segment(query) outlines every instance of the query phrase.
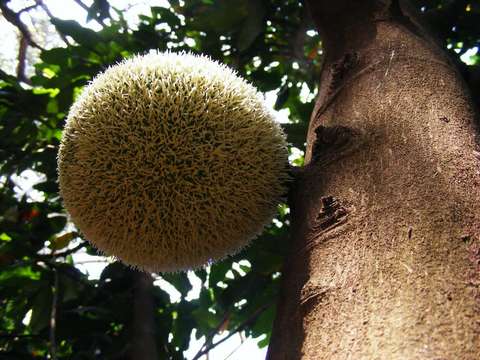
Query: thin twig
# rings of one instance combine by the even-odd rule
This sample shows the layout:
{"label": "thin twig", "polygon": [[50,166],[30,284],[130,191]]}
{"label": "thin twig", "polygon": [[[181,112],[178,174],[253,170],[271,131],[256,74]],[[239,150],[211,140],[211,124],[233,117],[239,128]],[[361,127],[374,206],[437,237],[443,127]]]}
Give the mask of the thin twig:
{"label": "thin twig", "polygon": [[[76,3],[86,11],[87,11],[87,14],[90,10],[91,9],[80,0],[74,0],[75,4]],[[106,25],[103,20],[100,19],[96,16],[92,17],[94,16],[91,17],[98,23],[103,26],[107,26]]]}
{"label": "thin twig", "polygon": [[[242,323],[238,326],[226,336],[220,340],[207,346],[203,346],[191,360],[198,360],[202,356],[209,352],[212,349],[227,340],[231,337],[245,328],[267,309],[272,305],[272,301],[259,308],[252,314]],[[205,347],[204,351],[201,349]]]}
{"label": "thin twig", "polygon": [[306,40],[307,35],[306,32],[309,26],[308,17],[309,13],[306,7],[304,7],[300,16],[300,24],[294,36],[294,41],[292,41],[292,48],[291,50],[294,57],[298,60],[304,62],[305,60],[304,47]]}
{"label": "thin twig", "polygon": [[226,360],[231,357],[234,353],[240,349],[240,348],[244,343],[243,337],[241,331],[239,334],[240,340],[240,344],[223,359]]}
{"label": "thin twig", "polygon": [[83,242],[72,248],[64,251],[62,252],[56,253],[52,252],[51,254],[45,255],[38,255],[36,256],[42,259],[49,259],[61,257],[65,257],[72,254],[76,252],[82,248],[86,247],[89,244],[85,241],[83,241]]}
{"label": "thin twig", "polygon": [[[40,6],[42,6],[41,7],[49,17],[50,19],[54,18],[53,14],[52,14],[47,6],[43,1],[44,0],[36,0],[36,4]],[[57,31],[57,32],[61,38],[68,46],[71,45],[66,36],[61,33]]]}
{"label": "thin twig", "polygon": [[19,338],[29,338],[42,337],[41,335],[37,334],[1,334],[0,332],[0,338],[7,338],[9,339],[14,338],[12,339]]}
{"label": "thin twig", "polygon": [[204,343],[200,349],[199,348],[199,352],[201,351],[209,345],[207,344],[211,344],[213,338],[219,331],[222,328],[229,318],[231,314],[231,310],[227,310],[222,319],[217,325],[207,336]]}
{"label": "thin twig", "polygon": [[75,4],[76,3],[86,11],[88,12],[89,11],[89,7],[86,5],[80,0],[74,0]]}
{"label": "thin twig", "polygon": [[39,49],[43,51],[44,49],[33,40],[31,34],[28,29],[26,25],[20,20],[20,15],[9,8],[4,1],[0,1],[0,9],[2,12],[5,19],[17,28],[28,43],[30,45]]}
{"label": "thin twig", "polygon": [[50,355],[52,360],[57,360],[56,347],[56,317],[58,297],[58,274],[56,269],[53,269],[54,279],[54,284],[52,290],[52,304],[50,318]]}
{"label": "thin twig", "polygon": [[106,260],[86,260],[84,261],[75,261],[75,265],[80,265],[92,263],[103,263],[107,264],[110,263]]}
{"label": "thin twig", "polygon": [[25,12],[27,12],[37,7],[39,5],[37,4],[33,4],[35,5],[31,5],[24,8],[19,11],[18,12],[17,14],[19,15]]}

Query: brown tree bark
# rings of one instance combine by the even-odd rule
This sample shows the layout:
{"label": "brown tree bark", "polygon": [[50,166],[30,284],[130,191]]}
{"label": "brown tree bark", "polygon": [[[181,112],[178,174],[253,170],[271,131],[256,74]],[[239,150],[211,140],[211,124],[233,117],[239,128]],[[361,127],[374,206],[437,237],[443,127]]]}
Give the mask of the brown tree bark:
{"label": "brown tree bark", "polygon": [[133,360],[158,360],[155,336],[155,309],[153,295],[153,280],[150,274],[139,271],[134,271],[134,297],[132,346],[130,358]]}
{"label": "brown tree bark", "polygon": [[307,141],[306,166],[298,177],[290,198],[292,213],[292,249],[285,267],[282,293],[267,359],[480,359],[480,154],[476,138],[475,113],[471,100],[455,68],[445,54],[418,25],[402,3],[384,0],[312,0],[307,2],[323,39],[326,54],[316,106],[311,118]]}

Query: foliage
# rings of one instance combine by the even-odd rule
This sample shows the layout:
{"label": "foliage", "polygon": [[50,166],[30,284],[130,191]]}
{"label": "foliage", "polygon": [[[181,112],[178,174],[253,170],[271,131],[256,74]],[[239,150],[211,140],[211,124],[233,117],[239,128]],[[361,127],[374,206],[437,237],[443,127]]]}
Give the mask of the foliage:
{"label": "foliage", "polygon": [[[90,279],[79,270],[72,254],[84,251],[97,254],[67,221],[58,193],[56,158],[64,120],[70,106],[83,87],[95,74],[123,58],[153,49],[204,53],[234,68],[263,92],[277,91],[276,109],[288,109],[291,123],[284,125],[291,145],[303,150],[307,125],[314,100],[300,95],[305,87],[313,92],[319,74],[322,57],[320,41],[303,6],[294,0],[210,0],[170,1],[171,8],[152,7],[149,14],[140,15],[137,28],[129,28],[122,14],[105,1],[96,0],[84,16],[104,24],[101,31],[95,32],[74,22],[51,18],[56,30],[70,41],[70,45],[42,51],[29,86],[0,70],[0,358],[17,359],[45,358],[55,344],[57,359],[125,358],[130,345],[133,295],[132,271],[117,263],[108,264],[98,280]],[[221,330],[246,332],[248,336],[259,337],[260,347],[268,344],[279,286],[281,267],[288,248],[287,237],[289,218],[286,206],[279,207],[277,226],[273,224],[248,248],[240,254],[194,273],[203,282],[198,298],[187,296],[192,286],[186,274],[155,275],[172,285],[182,296],[174,303],[160,285],[154,288],[157,347],[161,358],[182,359],[193,329],[197,338],[206,337],[206,347],[211,346],[213,335]],[[455,57],[480,43],[480,8],[476,2],[453,0],[415,1],[440,34],[443,45],[450,45]],[[33,187],[41,196],[19,190],[17,177],[27,170],[35,171],[41,181]],[[463,66],[463,72],[473,89],[478,88],[478,66]]]}

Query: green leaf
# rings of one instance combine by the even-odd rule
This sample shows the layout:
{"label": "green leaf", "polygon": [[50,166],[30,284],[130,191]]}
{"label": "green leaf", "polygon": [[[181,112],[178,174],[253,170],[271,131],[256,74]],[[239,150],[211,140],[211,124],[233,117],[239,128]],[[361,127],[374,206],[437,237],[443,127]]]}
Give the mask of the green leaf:
{"label": "green leaf", "polygon": [[32,307],[32,316],[29,325],[33,334],[37,334],[49,325],[51,311],[52,299],[52,292],[49,287],[45,287],[34,297]]}
{"label": "green leaf", "polygon": [[276,306],[272,305],[265,309],[257,319],[254,324],[251,330],[254,337],[269,333],[272,327],[273,322],[275,317],[276,310]]}
{"label": "green leaf", "polygon": [[263,348],[269,345],[271,336],[271,332],[269,332],[265,333],[266,337],[259,341],[258,342],[257,344],[259,348]]}
{"label": "green leaf", "polygon": [[221,320],[218,315],[211,312],[207,309],[203,307],[198,307],[197,309],[193,310],[192,315],[196,322],[196,328],[204,334],[208,333],[210,329],[215,328]]}
{"label": "green leaf", "polygon": [[190,339],[190,335],[193,329],[197,325],[192,315],[194,309],[190,303],[182,301],[179,306],[177,318],[173,322],[172,331],[173,337],[172,341],[175,346],[181,351],[188,349]]}
{"label": "green leaf", "polygon": [[151,7],[152,18],[159,19],[166,23],[171,27],[174,28],[175,26],[179,26],[181,24],[180,20],[176,14],[174,13],[169,9],[163,7],[159,7],[153,6],[155,7]]}
{"label": "green leaf", "polygon": [[129,270],[124,265],[119,262],[114,262],[105,267],[100,277],[100,281],[104,282],[109,281],[119,281],[125,276],[125,272]]}
{"label": "green leaf", "polygon": [[285,83],[280,89],[277,95],[277,99],[274,105],[274,109],[276,110],[280,110],[286,102],[288,100],[290,91],[289,90],[288,83]]}
{"label": "green leaf", "polygon": [[110,6],[107,0],[94,0],[93,4],[89,8],[87,17],[87,21],[89,21],[92,19],[97,19],[102,20],[110,16],[109,12]]}
{"label": "green leaf", "polygon": [[265,17],[265,6],[263,1],[255,0],[250,0],[248,3],[248,15],[242,25],[238,34],[237,43],[238,49],[242,52],[249,48],[255,40],[264,29]]}
{"label": "green leaf", "polygon": [[0,241],[8,242],[12,240],[10,236],[6,233],[1,233],[0,236]]}
{"label": "green leaf", "polygon": [[13,279],[15,281],[19,281],[19,279],[24,278],[30,279],[33,280],[39,280],[40,276],[39,272],[33,270],[32,267],[28,266],[21,266],[23,267],[18,267],[0,272],[0,282],[2,282]]}
{"label": "green leaf", "polygon": [[56,18],[51,18],[52,23],[59,32],[65,35],[71,36],[78,44],[88,46],[94,46],[98,42],[102,41],[102,38],[94,31],[90,29],[84,28],[77,22],[72,20],[63,20]]}
{"label": "green leaf", "polygon": [[51,230],[53,233],[57,233],[63,230],[64,229],[67,222],[67,220],[66,216],[60,215],[62,216],[58,216],[50,217],[49,219]]}
{"label": "green leaf", "polygon": [[293,123],[281,124],[284,131],[287,136],[287,141],[292,145],[300,149],[304,149],[305,145],[308,128],[308,124],[301,122],[303,123]]}
{"label": "green leaf", "polygon": [[[249,16],[248,11],[248,4],[249,0],[219,0],[210,5],[207,4],[199,6],[194,10],[192,18],[189,25],[193,29],[220,34],[226,33],[237,28],[237,26]],[[235,8],[235,12],[231,10]]]}
{"label": "green leaf", "polygon": [[59,288],[62,289],[62,302],[66,302],[74,300],[78,298],[80,293],[85,289],[85,285],[75,280],[68,276],[64,276],[63,274],[59,274]]}
{"label": "green leaf", "polygon": [[176,288],[182,295],[182,296],[186,296],[188,292],[192,289],[192,286],[185,272],[180,272],[182,273],[166,273],[162,274],[162,278],[168,282]]}
{"label": "green leaf", "polygon": [[50,64],[54,64],[62,66],[66,66],[68,63],[68,61],[71,56],[71,51],[67,48],[54,48],[49,50],[41,52],[40,58],[46,63]]}
{"label": "green leaf", "polygon": [[55,181],[47,181],[36,184],[32,187],[35,189],[43,192],[50,193],[58,193],[59,189],[58,187],[58,183]]}
{"label": "green leaf", "polygon": [[201,279],[202,283],[205,283],[207,279],[207,273],[205,269],[197,269],[199,270],[195,270],[194,272],[197,277]]}
{"label": "green leaf", "polygon": [[59,250],[64,248],[67,247],[71,240],[75,239],[78,235],[76,232],[71,232],[64,234],[55,238],[55,239],[50,242],[49,248],[53,250]]}
{"label": "green leaf", "polygon": [[226,260],[220,262],[212,265],[210,271],[208,285],[209,283],[209,287],[215,287],[217,283],[224,280],[227,272],[231,269],[232,265],[231,260],[226,259]]}

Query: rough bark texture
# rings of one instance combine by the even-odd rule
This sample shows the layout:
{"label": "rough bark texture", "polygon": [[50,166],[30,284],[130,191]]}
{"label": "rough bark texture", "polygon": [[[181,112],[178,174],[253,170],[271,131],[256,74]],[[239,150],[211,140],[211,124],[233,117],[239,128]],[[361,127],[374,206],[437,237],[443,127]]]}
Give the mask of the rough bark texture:
{"label": "rough bark texture", "polygon": [[151,275],[140,271],[135,271],[134,277],[135,281],[134,296],[133,321],[132,348],[130,358],[133,360],[158,360],[155,337],[155,311],[153,297],[153,281]]}
{"label": "rough bark texture", "polygon": [[345,0],[311,0],[308,5],[323,37],[326,55],[316,107],[312,115],[307,142],[306,167],[299,177],[290,199],[293,220],[292,249],[284,271],[283,290],[268,356],[271,359],[479,359],[480,349],[480,154],[476,140],[475,111],[462,81],[447,57],[395,1],[367,0],[353,2]]}

